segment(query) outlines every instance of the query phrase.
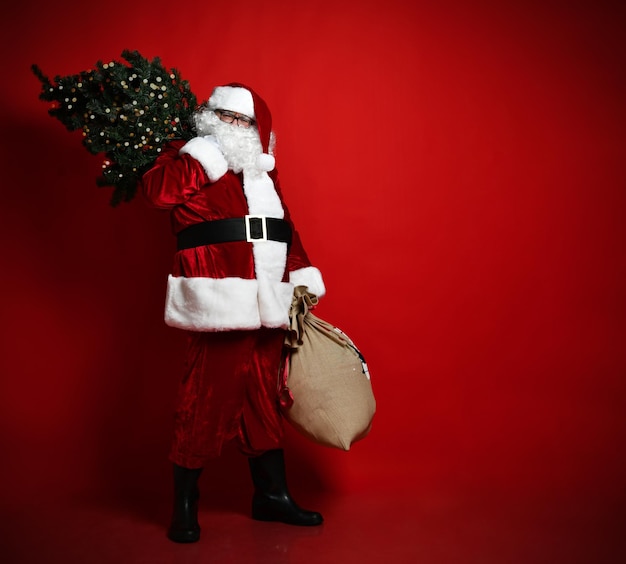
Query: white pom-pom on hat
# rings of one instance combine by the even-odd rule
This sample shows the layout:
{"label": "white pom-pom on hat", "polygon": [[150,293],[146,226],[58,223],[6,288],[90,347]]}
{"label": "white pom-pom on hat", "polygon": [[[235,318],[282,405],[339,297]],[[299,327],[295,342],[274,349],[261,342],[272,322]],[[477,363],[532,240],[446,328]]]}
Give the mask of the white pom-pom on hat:
{"label": "white pom-pom on hat", "polygon": [[263,154],[258,155],[256,164],[259,169],[266,172],[272,171],[275,167],[275,160],[274,156],[266,153],[261,153]]}

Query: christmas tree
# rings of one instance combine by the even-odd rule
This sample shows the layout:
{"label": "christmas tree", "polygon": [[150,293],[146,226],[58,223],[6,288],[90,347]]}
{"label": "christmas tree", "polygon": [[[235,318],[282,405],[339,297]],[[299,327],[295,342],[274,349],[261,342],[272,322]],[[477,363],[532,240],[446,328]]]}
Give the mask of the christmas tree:
{"label": "christmas tree", "polygon": [[48,114],[58,119],[71,131],[82,129],[84,146],[93,154],[103,154],[104,158],[102,175],[95,180],[98,186],[114,187],[110,205],[115,206],[121,202],[133,200],[141,176],[153,163],[165,142],[177,139],[189,140],[193,135],[192,115],[198,104],[187,82],[181,78],[177,70],[163,68],[159,57],[149,61],[136,51],[124,50],[121,55],[125,62],[114,61],[107,63],[97,62],[94,69],[86,70],[74,75],[56,76],[52,83],[36,64],[31,68],[42,84],[40,99],[53,103]]}

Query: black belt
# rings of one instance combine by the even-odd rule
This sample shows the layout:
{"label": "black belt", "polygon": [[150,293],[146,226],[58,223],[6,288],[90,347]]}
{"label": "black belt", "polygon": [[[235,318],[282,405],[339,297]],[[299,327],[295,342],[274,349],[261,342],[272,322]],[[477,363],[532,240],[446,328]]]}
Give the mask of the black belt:
{"label": "black belt", "polygon": [[252,216],[248,215],[244,217],[224,219],[204,222],[189,226],[177,234],[177,250],[181,250],[201,246],[227,242],[246,241],[250,242],[271,240],[290,244],[292,239],[292,232],[289,223],[285,220],[261,216]]}

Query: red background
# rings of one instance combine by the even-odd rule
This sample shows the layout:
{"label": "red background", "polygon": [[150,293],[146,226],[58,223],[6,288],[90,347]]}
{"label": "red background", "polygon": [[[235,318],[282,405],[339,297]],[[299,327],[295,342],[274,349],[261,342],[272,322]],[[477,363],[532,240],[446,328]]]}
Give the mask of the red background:
{"label": "red background", "polygon": [[[323,0],[308,3],[237,0],[222,5],[140,1],[119,5],[65,1],[62,6],[25,0],[9,8],[3,27],[1,232],[3,245],[0,370],[1,477],[4,508],[22,499],[60,498],[97,492],[112,499],[132,491],[169,499],[168,450],[173,401],[182,361],[182,336],[162,323],[165,284],[174,247],[167,216],[150,209],[140,200],[109,208],[110,190],[94,186],[102,159],[89,155],[76,136],[50,117],[29,67],[35,62],[50,76],[76,73],[131,48],[179,69],[201,100],[215,85],[237,80],[249,84],[265,98],[273,112],[283,189],[312,261],[324,272],[328,291],[317,313],[344,329],[362,349],[370,366],[379,408],[371,435],[347,454],[318,447],[289,432],[288,453],[295,483],[321,493],[381,492],[417,500],[460,496],[548,507],[565,505],[611,532],[624,522],[626,326],[626,226],[624,9],[605,2],[432,2]],[[228,452],[215,469],[228,490],[246,478],[239,455]]]}

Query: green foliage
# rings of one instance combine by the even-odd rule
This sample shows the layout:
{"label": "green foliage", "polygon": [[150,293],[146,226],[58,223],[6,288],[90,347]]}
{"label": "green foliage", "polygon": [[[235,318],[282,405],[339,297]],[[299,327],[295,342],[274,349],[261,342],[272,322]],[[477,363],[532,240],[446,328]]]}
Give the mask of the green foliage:
{"label": "green foliage", "polygon": [[177,70],[164,68],[158,57],[149,62],[136,51],[124,50],[122,56],[126,63],[115,61],[107,63],[97,62],[94,69],[67,76],[56,76],[52,83],[35,64],[31,68],[42,84],[40,99],[53,103],[48,114],[58,119],[71,131],[82,130],[84,146],[93,154],[104,154],[103,173],[96,181],[99,186],[114,187],[111,206],[134,198],[139,178],[153,163],[166,141],[193,138],[192,115],[198,103],[187,82],[182,80]]}

